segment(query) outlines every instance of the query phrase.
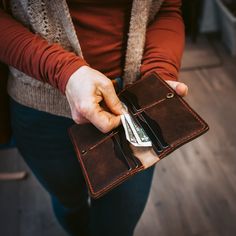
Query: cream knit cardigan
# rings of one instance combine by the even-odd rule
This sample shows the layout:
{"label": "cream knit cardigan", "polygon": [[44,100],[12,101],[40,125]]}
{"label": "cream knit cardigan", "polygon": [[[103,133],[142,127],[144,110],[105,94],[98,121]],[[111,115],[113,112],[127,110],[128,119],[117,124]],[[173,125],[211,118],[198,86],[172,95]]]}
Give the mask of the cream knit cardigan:
{"label": "cream knit cardigan", "polygon": [[[13,16],[36,33],[40,35],[50,43],[60,43],[64,49],[75,52],[79,56],[83,57],[79,42],[72,21],[66,1],[67,0],[11,0],[11,8]],[[11,97],[18,102],[26,106],[53,114],[66,117],[71,117],[69,105],[65,96],[56,89],[49,85],[32,78],[12,67],[10,67],[10,73],[8,87],[8,91]],[[131,14],[127,46],[123,80],[124,78],[124,86],[135,81],[139,74],[145,41],[145,36],[147,24],[153,19],[159,10],[164,0],[133,0]]]}

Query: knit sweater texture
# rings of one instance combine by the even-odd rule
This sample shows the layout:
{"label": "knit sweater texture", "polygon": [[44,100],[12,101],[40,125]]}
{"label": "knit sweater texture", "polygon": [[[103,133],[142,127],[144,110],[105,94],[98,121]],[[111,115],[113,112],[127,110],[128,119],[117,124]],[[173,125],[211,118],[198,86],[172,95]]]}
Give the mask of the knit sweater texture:
{"label": "knit sweater texture", "polygon": [[[11,0],[11,11],[13,16],[24,25],[29,28],[35,33],[46,39],[50,43],[59,43],[65,50],[73,52],[81,58],[83,58],[83,54],[80,45],[71,17],[67,4],[65,0],[59,1],[49,1]],[[46,83],[36,80],[13,67],[10,67],[10,75],[8,87],[8,91],[11,97],[20,103],[27,106],[61,116],[71,117],[70,108],[65,96],[56,88]],[[130,21],[126,53],[123,80],[124,78],[124,85],[134,82],[139,76],[141,63],[145,42],[146,27],[154,18],[158,12],[164,0],[133,0]]]}

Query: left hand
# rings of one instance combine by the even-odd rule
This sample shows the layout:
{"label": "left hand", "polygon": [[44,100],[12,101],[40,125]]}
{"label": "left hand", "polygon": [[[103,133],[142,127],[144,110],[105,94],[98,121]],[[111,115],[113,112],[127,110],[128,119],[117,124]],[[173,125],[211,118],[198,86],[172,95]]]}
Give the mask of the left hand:
{"label": "left hand", "polygon": [[186,96],[188,93],[188,86],[185,84],[181,82],[176,81],[166,80],[166,81],[170,86],[172,88],[176,91],[176,93],[182,97]]}

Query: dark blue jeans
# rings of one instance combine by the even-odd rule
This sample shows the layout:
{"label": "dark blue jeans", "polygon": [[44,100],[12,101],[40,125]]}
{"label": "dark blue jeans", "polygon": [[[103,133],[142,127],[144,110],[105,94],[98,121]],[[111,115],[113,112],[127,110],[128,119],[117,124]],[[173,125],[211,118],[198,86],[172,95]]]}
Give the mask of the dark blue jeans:
{"label": "dark blue jeans", "polygon": [[25,161],[40,182],[49,193],[51,197],[54,211],[58,220],[65,230],[71,235],[84,236],[82,235],[117,236],[131,236],[140,217],[144,209],[150,189],[153,172],[153,167],[136,175],[103,197],[97,200],[92,199],[88,204],[88,197],[87,190],[80,167],[67,132],[67,130],[74,122],[70,119],[57,116],[26,107],[12,100],[11,105],[12,128],[16,144]]}

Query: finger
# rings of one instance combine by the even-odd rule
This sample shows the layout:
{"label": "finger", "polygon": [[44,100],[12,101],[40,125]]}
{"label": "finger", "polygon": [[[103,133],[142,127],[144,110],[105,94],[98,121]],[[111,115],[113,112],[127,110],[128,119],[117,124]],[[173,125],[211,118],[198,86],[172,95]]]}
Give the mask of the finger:
{"label": "finger", "polygon": [[188,93],[188,89],[187,85],[183,84],[185,83],[181,83],[177,85],[176,90],[177,94],[183,97],[187,95]]}
{"label": "finger", "polygon": [[117,116],[105,111],[102,111],[96,116],[93,117],[96,119],[92,119],[90,120],[101,132],[106,133],[117,127],[120,123],[120,116]]}
{"label": "finger", "polygon": [[80,114],[77,110],[73,109],[72,114],[72,119],[73,119],[75,123],[80,124],[89,123],[89,120],[88,120]]}
{"label": "finger", "polygon": [[104,133],[106,133],[117,127],[120,123],[120,117],[119,115],[115,115],[104,110],[98,105],[94,106],[94,109],[92,109],[90,115],[88,112],[86,118],[92,123],[101,131]]}
{"label": "finger", "polygon": [[173,81],[167,80],[166,82],[175,90],[178,95],[182,96],[186,96],[188,92],[188,89],[187,85],[186,85],[183,83],[177,81]]}
{"label": "finger", "polygon": [[104,101],[107,107],[108,107],[110,111],[116,115],[121,115],[124,111],[123,107],[120,100],[119,99],[116,93],[113,85],[111,81],[110,81],[102,87],[102,93]]}

